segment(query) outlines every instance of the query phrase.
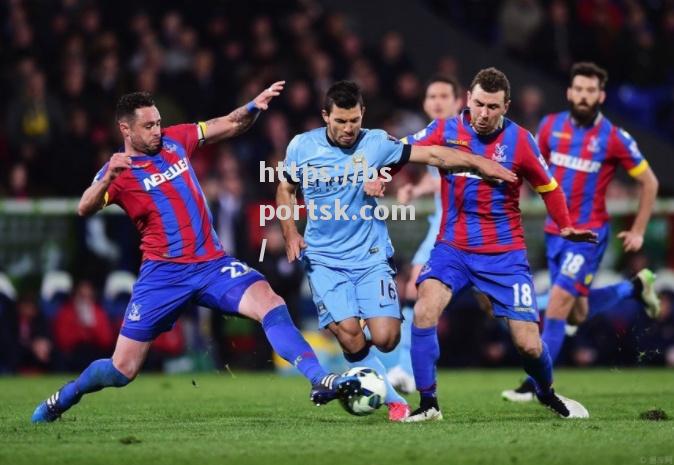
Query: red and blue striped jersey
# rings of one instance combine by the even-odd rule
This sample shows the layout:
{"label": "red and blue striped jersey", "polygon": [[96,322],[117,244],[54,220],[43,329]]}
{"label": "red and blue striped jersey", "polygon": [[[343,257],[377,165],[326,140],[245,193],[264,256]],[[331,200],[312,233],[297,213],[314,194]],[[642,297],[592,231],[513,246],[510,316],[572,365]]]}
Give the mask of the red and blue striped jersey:
{"label": "red and blue striped jersey", "polygon": [[[545,116],[540,123],[537,136],[540,149],[550,166],[551,173],[559,182],[565,193],[572,223],[577,228],[598,228],[604,226],[608,219],[606,208],[606,191],[618,165],[623,166],[631,176],[638,176],[648,168],[648,164],[639,150],[635,141],[626,131],[614,125],[600,113],[592,126],[577,126],[568,111]],[[548,216],[545,228],[545,232],[559,233],[557,226]]]}
{"label": "red and blue striped jersey", "polygon": [[519,205],[519,197],[522,180],[526,179],[538,192],[545,193],[557,189],[557,183],[549,172],[533,136],[523,128],[505,117],[499,130],[487,136],[478,135],[470,124],[470,112],[465,110],[457,116],[443,120],[435,120],[423,130],[402,140],[413,145],[442,145],[458,148],[499,162],[518,175],[518,181],[514,183],[493,184],[485,181],[475,173],[441,170],[442,217],[440,230],[436,241],[442,241],[462,250],[478,253],[497,253],[526,249]]}
{"label": "red and blue striped jersey", "polygon": [[[168,127],[162,131],[162,149],[158,154],[132,156],[132,167],[122,172],[110,185],[105,195],[106,204],[118,204],[130,217],[140,234],[143,259],[188,263],[205,261],[225,255],[222,246],[212,226],[212,217],[203,193],[189,159],[199,144],[200,127],[195,124],[182,124]],[[109,167],[107,162],[93,180],[100,180]]]}

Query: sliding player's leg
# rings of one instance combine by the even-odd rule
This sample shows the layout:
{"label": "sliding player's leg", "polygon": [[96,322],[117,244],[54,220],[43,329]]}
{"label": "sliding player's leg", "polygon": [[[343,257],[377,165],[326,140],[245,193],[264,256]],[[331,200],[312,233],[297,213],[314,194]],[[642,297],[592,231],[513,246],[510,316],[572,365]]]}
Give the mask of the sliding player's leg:
{"label": "sliding player's leg", "polygon": [[347,397],[359,393],[360,383],[355,377],[345,377],[329,373],[321,366],[313,350],[296,327],[282,298],[273,291],[263,275],[244,263],[232,257],[223,257],[213,266],[204,280],[205,285],[198,295],[198,303],[225,313],[242,315],[261,323],[267,338],[273,349],[283,358],[294,366],[309,380],[313,387],[310,399],[317,404],[323,404],[341,396]]}

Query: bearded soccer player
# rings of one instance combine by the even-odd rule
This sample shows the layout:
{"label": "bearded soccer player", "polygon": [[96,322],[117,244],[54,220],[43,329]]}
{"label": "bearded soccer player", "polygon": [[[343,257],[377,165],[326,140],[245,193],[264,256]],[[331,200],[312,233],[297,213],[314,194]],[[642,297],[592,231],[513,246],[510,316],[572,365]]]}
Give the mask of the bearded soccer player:
{"label": "bearded soccer player", "polygon": [[[660,311],[660,304],[654,289],[654,273],[644,268],[631,280],[626,280],[614,285],[596,289],[589,289],[610,239],[609,219],[606,209],[606,190],[618,166],[622,166],[641,186],[639,208],[631,228],[618,234],[625,252],[635,252],[641,249],[645,230],[652,212],[658,189],[658,181],[633,139],[626,131],[614,125],[601,113],[600,108],[605,99],[606,71],[592,62],[580,62],[572,66],[567,96],[571,110],[545,116],[539,126],[538,143],[542,153],[550,165],[551,172],[564,189],[573,225],[579,228],[590,228],[598,234],[599,245],[577,244],[562,240],[558,227],[548,218],[545,228],[546,252],[552,286],[546,311],[542,337],[548,347],[554,364],[565,340],[565,324],[578,325],[596,316],[620,309],[620,301],[635,298],[641,301],[648,316],[655,319]],[[534,399],[534,381],[528,377],[518,389],[503,391],[503,399],[522,402]]]}
{"label": "bearded soccer player", "polygon": [[454,146],[498,162],[518,175],[518,182],[495,184],[470,172],[441,170],[443,211],[440,230],[429,260],[422,269],[418,281],[418,299],[415,305],[412,332],[411,356],[417,389],[420,393],[420,407],[405,420],[411,422],[443,419],[436,395],[436,364],[439,357],[437,326],[440,316],[454,294],[471,285],[490,298],[494,316],[506,319],[514,343],[521,355],[525,371],[536,381],[536,394],[540,402],[564,418],[583,418],[590,415],[580,403],[556,394],[552,387],[553,380],[552,363],[546,344],[540,338],[533,282],[528,262],[519,207],[519,192],[523,178],[541,195],[551,216],[560,229],[560,236],[567,240],[595,242],[596,234],[591,231],[575,229],[572,225],[563,192],[549,172],[532,135],[504,116],[510,104],[510,85],[506,76],[494,67],[479,71],[473,80],[467,95],[468,107],[454,118],[435,120],[425,129],[408,139],[413,146],[440,144]]}
{"label": "bearded soccer player", "polygon": [[121,387],[132,381],[139,372],[152,342],[158,335],[172,328],[184,304],[191,300],[225,314],[244,316],[260,322],[270,343],[276,352],[296,367],[312,383],[311,400],[319,405],[339,397],[347,397],[360,392],[360,383],[356,378],[329,374],[320,366],[313,351],[294,325],[284,301],[274,292],[261,274],[225,252],[211,224],[211,215],[190,162],[190,156],[200,144],[215,142],[241,134],[253,124],[261,110],[266,110],[271,100],[283,90],[284,80],[273,84],[249,103],[226,116],[195,124],[183,124],[162,128],[160,114],[150,94],[139,92],[122,96],[117,107],[117,123],[124,140],[124,152],[114,154],[96,176],[92,185],[83,194],[78,209],[79,215],[90,215],[110,204],[117,204],[130,216],[140,233],[143,259],[139,278],[135,284],[112,358],[96,360],[74,380],[65,385],[36,408],[31,420],[38,423],[54,421],[87,394],[110,386]]}

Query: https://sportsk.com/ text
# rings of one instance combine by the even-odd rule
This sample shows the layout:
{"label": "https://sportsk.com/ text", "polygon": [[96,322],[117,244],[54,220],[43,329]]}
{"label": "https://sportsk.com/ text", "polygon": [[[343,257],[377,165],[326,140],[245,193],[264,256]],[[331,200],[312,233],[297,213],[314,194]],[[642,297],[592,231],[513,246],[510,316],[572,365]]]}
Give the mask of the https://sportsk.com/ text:
{"label": "https://sportsk.com/ text", "polygon": [[[330,203],[317,205],[312,199],[305,204],[283,205],[276,206],[267,204],[260,205],[259,224],[262,228],[269,222],[275,219],[284,221],[289,219],[300,220],[304,215],[312,221],[320,220],[324,221],[391,220],[396,221],[415,220],[415,209],[413,205],[362,205],[356,213],[347,213],[350,205],[341,203],[339,198]],[[283,182],[287,181],[297,185],[301,184],[303,189],[316,187],[333,190],[357,185],[365,181],[373,181],[379,178],[388,183],[392,179],[389,166],[378,170],[374,168],[369,168],[366,163],[347,163],[342,169],[335,165],[335,170],[340,175],[332,176],[328,173],[329,167],[325,166],[318,167],[307,164],[300,167],[295,163],[286,164],[279,162],[276,167],[266,165],[265,161],[260,161],[260,182],[275,182],[275,176]]]}

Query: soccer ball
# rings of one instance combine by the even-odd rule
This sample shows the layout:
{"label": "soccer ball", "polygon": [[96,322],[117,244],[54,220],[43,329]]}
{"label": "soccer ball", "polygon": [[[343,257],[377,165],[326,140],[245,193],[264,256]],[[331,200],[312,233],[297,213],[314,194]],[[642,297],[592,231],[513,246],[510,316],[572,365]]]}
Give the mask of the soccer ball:
{"label": "soccer ball", "polygon": [[357,376],[360,381],[362,393],[349,399],[340,399],[341,404],[346,411],[353,415],[360,416],[369,415],[383,405],[386,394],[386,385],[383,377],[374,370],[366,367],[355,367],[344,373],[344,376]]}

